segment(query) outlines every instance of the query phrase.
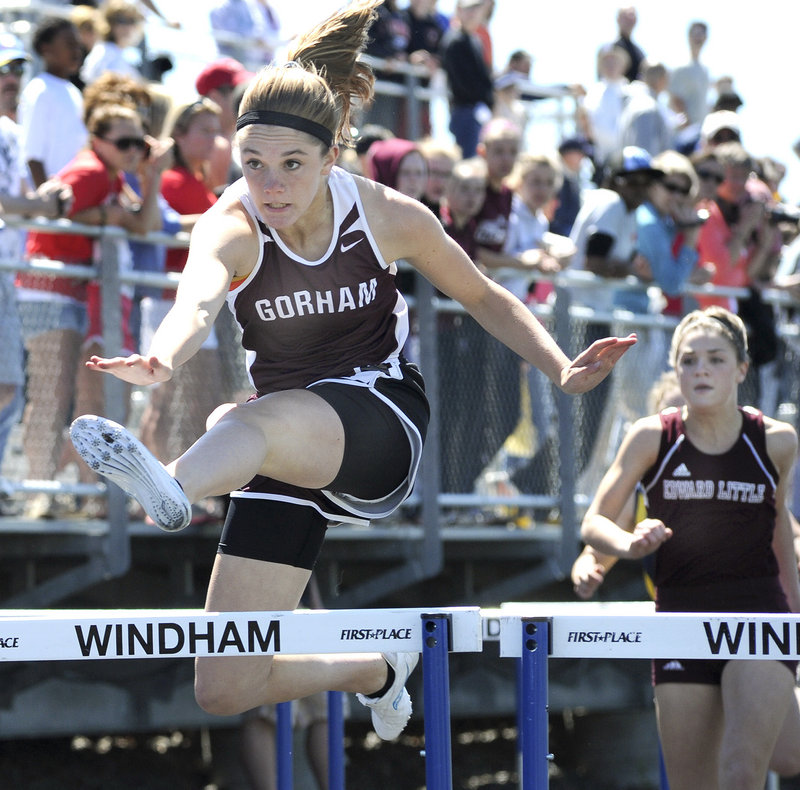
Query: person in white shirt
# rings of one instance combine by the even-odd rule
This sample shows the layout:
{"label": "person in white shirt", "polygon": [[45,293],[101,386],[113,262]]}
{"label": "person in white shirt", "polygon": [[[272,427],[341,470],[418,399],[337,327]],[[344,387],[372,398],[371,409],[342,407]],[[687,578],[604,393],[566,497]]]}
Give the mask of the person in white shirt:
{"label": "person in white shirt", "polygon": [[91,83],[108,71],[142,80],[141,71],[126,53],[139,44],[142,38],[144,18],[135,3],[124,0],[109,0],[100,8],[105,29],[104,38],[96,43],[86,57],[80,72],[81,79],[87,84]]}
{"label": "person in white shirt", "polygon": [[[21,41],[11,34],[0,34],[0,138],[0,215],[5,217],[16,214],[55,217],[60,215],[71,199],[71,190],[51,182],[44,185],[34,194],[26,189],[26,170],[20,151],[20,128],[14,119],[23,71],[30,58]],[[23,365],[23,345],[13,277],[9,272],[0,271],[0,387],[0,463],[10,434],[22,410],[25,375]],[[0,261],[7,263],[19,262],[22,256],[21,232],[17,228],[0,226]]]}
{"label": "person in white shirt", "polygon": [[[636,274],[636,222],[635,211],[646,199],[650,185],[664,174],[652,167],[650,154],[640,148],[628,146],[610,161],[604,188],[586,193],[583,205],[576,219],[570,236],[576,248],[569,270],[586,270],[604,278],[623,278],[630,274]],[[612,289],[603,290],[592,284],[587,287],[575,287],[571,289],[573,303],[591,307],[597,311],[610,310],[612,305]]]}
{"label": "person in white shirt", "polygon": [[612,154],[619,151],[622,147],[620,133],[619,121],[627,99],[627,87],[629,83],[625,75],[630,59],[627,53],[620,47],[608,44],[600,48],[597,58],[598,81],[588,88],[579,108],[579,121],[583,127],[582,132],[593,143],[595,163],[601,167]]}
{"label": "person in white shirt", "polygon": [[22,128],[23,156],[28,166],[33,183],[37,187],[62,169],[87,144],[88,134],[82,119],[82,94],[69,80],[80,68],[82,52],[76,28],[68,19],[57,17],[49,17],[42,20],[33,36],[33,47],[44,63],[44,71],[29,81],[22,93],[19,108],[19,119]]}
{"label": "person in white shirt", "polygon": [[[636,255],[637,228],[636,209],[647,199],[649,186],[664,174],[653,167],[650,155],[642,149],[628,146],[609,161],[603,188],[587,191],[570,236],[576,248],[569,270],[583,270],[604,278],[621,278],[638,273],[637,267],[641,267],[641,256]],[[606,403],[611,387],[611,382],[601,382],[585,399],[576,421],[576,433],[581,439],[577,454],[578,469],[583,473],[592,456],[604,418]],[[608,316],[613,307],[614,289],[587,277],[587,284],[571,286],[569,290],[572,305],[589,308],[592,312],[586,324],[586,340],[601,336],[609,329]]]}
{"label": "person in white shirt", "polygon": [[696,126],[701,124],[709,109],[708,94],[710,83],[708,68],[700,62],[700,53],[707,40],[708,27],[705,22],[695,21],[689,26],[688,37],[691,58],[689,63],[672,71],[669,88],[671,105],[674,110],[685,115],[688,124]]}

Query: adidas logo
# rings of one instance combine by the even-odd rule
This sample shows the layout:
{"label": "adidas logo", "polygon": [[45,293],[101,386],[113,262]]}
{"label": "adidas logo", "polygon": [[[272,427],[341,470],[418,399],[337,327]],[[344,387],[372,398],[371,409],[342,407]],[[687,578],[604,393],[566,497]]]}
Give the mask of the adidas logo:
{"label": "adidas logo", "polygon": [[672,660],[665,663],[662,667],[662,671],[684,671],[684,668],[680,662],[676,660]]}
{"label": "adidas logo", "polygon": [[686,463],[682,463],[673,471],[673,477],[690,477],[691,473],[685,464]]}

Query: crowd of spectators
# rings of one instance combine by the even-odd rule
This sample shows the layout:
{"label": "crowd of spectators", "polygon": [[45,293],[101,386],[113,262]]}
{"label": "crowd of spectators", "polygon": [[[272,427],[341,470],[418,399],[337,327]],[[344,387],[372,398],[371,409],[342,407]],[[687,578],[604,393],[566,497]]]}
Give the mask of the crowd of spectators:
{"label": "crowd of spectators", "polygon": [[[772,309],[760,297],[765,286],[796,288],[795,266],[782,254],[798,230],[792,207],[781,204],[780,181],[786,167],[771,159],[758,160],[747,152],[737,109],[743,104],[728,76],[712,80],[701,57],[710,29],[699,19],[688,24],[689,63],[674,66],[652,61],[635,41],[636,8],[619,8],[617,38],[597,46],[597,73],[585,86],[572,86],[576,117],[555,151],[525,149],[528,109],[538,94],[530,79],[532,56],[524,49],[515,50],[501,69],[493,68],[491,21],[495,0],[457,0],[451,19],[438,11],[436,0],[412,0],[406,4],[385,2],[374,25],[367,53],[379,60],[375,75],[387,84],[404,82],[401,64],[417,66],[423,87],[439,72],[448,86],[450,142],[432,138],[428,102],[422,101],[420,139],[410,139],[408,97],[391,91],[363,109],[356,149],[343,151],[339,164],[425,201],[480,267],[533,305],[552,301],[552,288],[541,280],[565,269],[626,282],[617,289],[590,284],[570,290],[572,302],[600,313],[616,308],[675,316],[715,298],[685,296],[685,285],[711,284],[750,289],[747,299],[724,298],[757,331],[756,368],[776,356]],[[38,190],[70,189],[70,201],[58,201],[60,214],[88,225],[116,224],[134,233],[150,230],[190,231],[193,221],[240,172],[232,142],[238,102],[255,68],[272,58],[283,36],[276,6],[264,0],[220,0],[210,11],[209,26],[217,41],[218,55],[196,74],[196,97],[180,107],[147,72],[141,59],[145,14],[163,15],[152,2],[107,0],[98,7],[76,5],[62,15],[38,20],[27,43],[3,32],[3,120],[19,149],[20,162],[4,162],[4,177],[24,181],[14,189],[33,200]],[[79,364],[98,337],[98,298],[81,281],[22,273],[17,276],[16,292],[28,366],[28,411],[37,419],[25,418],[26,452],[32,476],[50,480],[62,465],[61,430],[85,384],[63,385],[55,395],[43,380],[54,372],[36,359],[57,358],[65,369]],[[495,348],[474,349],[486,358],[484,391],[497,394],[476,464],[483,469],[515,420],[518,397],[506,395],[519,365]],[[98,259],[93,238],[33,233],[18,257],[87,265]],[[138,348],[141,332],[151,332],[169,295],[141,288],[124,295],[125,346]],[[121,258],[134,268],[180,272],[186,254],[133,240]],[[164,390],[147,405],[144,434],[169,435],[151,427],[167,418],[173,394]],[[477,180],[485,180],[481,207],[473,214],[465,197]],[[202,407],[176,439],[181,445],[202,423]],[[471,471],[458,483],[466,491],[475,481]],[[586,332],[607,332],[601,319]],[[49,513],[42,497],[36,515]],[[96,184],[89,196],[83,183]],[[222,364],[212,356],[202,364]]]}
{"label": "crowd of spectators", "polygon": [[[689,63],[672,67],[650,60],[635,40],[636,8],[619,8],[617,38],[597,46],[597,73],[585,86],[570,86],[576,114],[555,151],[526,149],[525,129],[538,93],[531,79],[532,55],[522,47],[499,70],[493,67],[491,23],[495,0],[457,0],[450,19],[438,10],[436,0],[381,5],[368,48],[379,81],[398,84],[405,79],[400,64],[414,65],[423,88],[438,72],[448,87],[450,141],[432,137],[428,101],[420,102],[420,138],[410,140],[409,97],[390,91],[362,110],[355,149],[342,151],[340,165],[424,201],[479,266],[534,307],[553,301],[553,276],[583,270],[604,279],[569,288],[571,302],[595,311],[585,330],[589,338],[606,334],[611,309],[679,317],[696,305],[722,301],[740,313],[752,331],[756,370],[777,357],[774,309],[760,297],[765,287],[784,287],[797,296],[796,262],[784,254],[798,232],[795,211],[781,202],[780,182],[786,167],[772,159],[758,160],[747,152],[737,109],[743,104],[728,76],[712,80],[701,58],[710,29],[702,20],[688,23]],[[163,15],[151,1],[107,0],[98,7],[79,5],[37,22],[27,44],[8,31],[0,39],[4,137],[2,168],[4,214],[21,210],[12,200],[21,194],[31,214],[58,215],[89,225],[117,225],[133,233],[190,231],[194,221],[241,172],[232,140],[238,103],[256,68],[273,57],[283,35],[276,7],[266,0],[220,0],[210,11],[209,26],[217,41],[218,56],[197,71],[194,98],[180,105],[148,74],[141,57],[145,14]],[[3,323],[17,322],[27,362],[24,441],[30,477],[49,481],[71,459],[62,446],[63,429],[74,409],[101,408],[97,388],[85,380],[82,361],[101,340],[97,286],[73,279],[22,271],[12,289],[5,274],[4,292],[13,304]],[[443,478],[454,491],[470,491],[518,421],[524,374],[515,358],[462,320],[440,321],[442,349],[452,347],[451,360],[442,360],[444,390],[466,415],[471,395],[456,385],[459,348],[483,359],[481,382],[470,382],[484,403],[481,436],[476,439],[473,418],[444,433]],[[168,457],[167,437],[181,446],[202,430],[205,413],[225,396],[201,385],[204,370],[229,363],[213,333],[192,378],[153,390],[140,429],[159,457]],[[95,238],[33,232],[18,252],[19,234],[3,233],[5,257],[88,266],[100,260]],[[170,293],[140,286],[122,293],[123,346],[136,351],[152,332],[169,301]],[[186,252],[133,239],[119,248],[121,265],[145,271],[182,271]],[[547,394],[533,376],[524,400],[542,445],[553,432]],[[656,375],[662,365],[656,332],[644,333],[632,367]],[[0,415],[0,442],[19,415],[22,382],[16,369],[0,385],[15,395]],[[581,434],[595,435],[611,382],[591,394]],[[747,298],[686,295],[685,288],[707,284],[748,289]],[[189,400],[186,419],[171,429],[170,403],[185,392]],[[48,494],[27,505],[30,516],[54,515],[58,508]],[[517,474],[522,490],[544,484]],[[219,327],[225,346],[236,332],[229,326]],[[587,464],[591,446],[578,451],[579,467]],[[401,270],[406,290],[412,293],[415,281]],[[47,386],[55,375],[63,386]],[[459,451],[469,438],[471,453]]]}

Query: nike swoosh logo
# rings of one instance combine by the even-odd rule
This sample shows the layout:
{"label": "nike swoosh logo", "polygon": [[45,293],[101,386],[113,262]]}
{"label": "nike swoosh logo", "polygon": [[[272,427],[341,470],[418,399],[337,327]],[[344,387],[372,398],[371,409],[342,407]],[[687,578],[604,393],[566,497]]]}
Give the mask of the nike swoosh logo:
{"label": "nike swoosh logo", "polygon": [[347,252],[363,240],[363,238],[360,238],[355,241],[349,244],[341,243],[340,251],[343,253]]}

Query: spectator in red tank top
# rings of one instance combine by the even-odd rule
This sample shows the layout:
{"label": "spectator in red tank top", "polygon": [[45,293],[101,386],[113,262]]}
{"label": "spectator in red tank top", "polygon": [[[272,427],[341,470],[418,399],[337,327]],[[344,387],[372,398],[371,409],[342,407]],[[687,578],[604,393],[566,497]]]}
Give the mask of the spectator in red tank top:
{"label": "spectator in red tank top", "polygon": [[[698,250],[703,260],[713,262],[716,268],[712,283],[719,286],[744,287],[759,276],[765,259],[771,254],[774,240],[763,203],[752,199],[747,187],[754,165],[752,158],[739,143],[732,142],[717,146],[714,152],[717,160],[722,164],[724,177],[717,187],[715,197],[705,205],[710,217],[701,230],[698,242]],[[736,300],[730,297],[701,297],[698,301],[702,307],[717,304],[736,311]]]}
{"label": "spectator in red tank top", "polygon": [[[165,461],[181,447],[196,440],[204,431],[206,418],[220,402],[233,396],[224,386],[217,336],[213,329],[195,357],[191,360],[169,381],[152,390],[141,423],[142,440],[160,460]],[[193,102],[176,107],[167,123],[167,130],[174,143],[174,166],[165,172],[162,178],[161,193],[171,207],[181,215],[183,223],[192,224],[217,201],[217,197],[208,185],[207,179],[220,128],[220,108],[208,98],[202,97]],[[148,345],[155,329],[172,306],[175,291],[165,291],[163,300],[147,297],[142,300],[142,346]],[[172,248],[167,251],[166,271],[183,272],[188,253],[186,249]],[[177,397],[182,388],[191,393],[191,397]]]}
{"label": "spectator in red tank top", "polygon": [[[175,165],[163,174],[161,192],[172,208],[180,214],[198,217],[214,204],[217,198],[208,183],[210,161],[214,153],[216,140],[221,131],[219,107],[210,99],[201,98],[191,103],[176,108],[171,120],[167,122],[169,135],[174,141]],[[181,272],[186,262],[187,250],[173,249],[168,252],[166,267],[168,271]]]}
{"label": "spectator in red tank top", "polygon": [[[16,276],[28,357],[28,401],[25,420],[24,442],[32,479],[54,479],[61,452],[63,427],[68,420],[73,397],[76,393],[76,370],[83,370],[81,356],[99,353],[100,315],[99,284],[83,280],[23,272]],[[69,217],[76,222],[95,226],[113,225],[141,235],[161,226],[158,202],[159,174],[155,173],[149,189],[136,207],[130,204],[122,193],[123,171],[137,168],[143,159],[147,145],[139,115],[128,107],[106,104],[98,107],[88,120],[90,146],[75,157],[57,176],[58,180],[71,187],[74,197]],[[30,232],[25,250],[28,257],[61,261],[69,265],[90,265],[99,259],[97,241],[87,236]],[[78,399],[85,395],[86,407],[102,408],[97,386],[77,392]],[[117,246],[121,268],[130,262],[128,242],[121,239]],[[39,497],[28,515],[45,515],[45,498]],[[128,294],[122,294],[122,311],[126,321],[131,302]],[[126,322],[123,327],[123,342],[128,349],[133,348]],[[54,378],[60,383],[58,387],[51,386]]]}

